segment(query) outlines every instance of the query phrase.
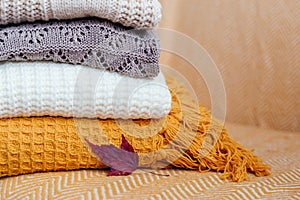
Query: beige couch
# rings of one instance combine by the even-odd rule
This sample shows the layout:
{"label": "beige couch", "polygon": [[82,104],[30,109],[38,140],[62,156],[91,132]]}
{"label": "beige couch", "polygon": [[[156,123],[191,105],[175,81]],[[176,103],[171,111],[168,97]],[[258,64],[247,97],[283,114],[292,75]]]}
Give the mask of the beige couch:
{"label": "beige couch", "polygon": [[[231,122],[259,127],[296,132],[300,132],[300,50],[300,15],[298,11],[300,7],[300,2],[296,0],[287,1],[277,0],[268,1],[250,0],[211,0],[207,1],[191,0],[163,0],[163,20],[159,27],[178,31],[194,39],[207,50],[219,69],[225,84],[227,99],[227,122]],[[191,68],[187,62],[165,52],[162,59],[162,63],[175,67],[182,72]],[[196,79],[193,83],[201,97],[200,101],[209,106],[209,96],[204,85]]]}
{"label": "beige couch", "polygon": [[[277,0],[162,0],[164,11],[163,20],[159,27],[173,29],[179,31],[194,39],[208,51],[221,73],[227,97],[227,108],[225,124],[230,135],[242,144],[251,149],[272,167],[272,176],[260,178],[251,176],[249,181],[241,183],[233,183],[221,180],[216,173],[201,173],[194,171],[170,170],[157,172],[170,174],[169,178],[138,171],[133,176],[106,178],[106,172],[87,170],[27,175],[0,179],[0,199],[139,199],[295,199],[300,199],[300,78],[299,57],[300,47],[300,2],[296,0],[285,1]],[[185,59],[163,51],[161,62],[176,69],[187,77],[194,76],[190,64]],[[206,86],[201,77],[193,77],[190,81],[197,92],[200,101],[207,106],[211,106],[210,98]]]}
{"label": "beige couch", "polygon": [[[272,176],[268,178],[254,179],[250,183],[227,185],[223,183],[217,184],[215,189],[205,189],[204,195],[199,193],[199,197],[219,197],[228,195],[234,198],[252,199],[257,198],[284,198],[288,197],[300,198],[300,115],[300,16],[298,11],[300,7],[300,2],[295,0],[288,1],[274,0],[270,1],[266,0],[228,0],[224,1],[216,0],[203,1],[195,0],[163,0],[164,11],[163,20],[159,27],[175,30],[185,34],[195,40],[207,50],[216,64],[222,76],[226,92],[227,108],[225,123],[230,134],[241,143],[250,148],[254,149],[257,154],[263,157],[272,168]],[[193,67],[185,59],[164,51],[162,58],[162,63],[174,67],[188,78],[198,94],[199,98],[206,106],[210,106],[210,96],[206,86],[201,77],[195,78],[193,72],[186,72]]]}

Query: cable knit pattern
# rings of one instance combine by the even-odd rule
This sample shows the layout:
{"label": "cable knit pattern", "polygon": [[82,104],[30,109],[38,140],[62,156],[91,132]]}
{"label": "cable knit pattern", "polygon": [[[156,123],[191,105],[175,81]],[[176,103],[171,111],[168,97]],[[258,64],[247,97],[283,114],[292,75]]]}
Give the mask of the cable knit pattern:
{"label": "cable knit pattern", "polygon": [[171,96],[162,73],[154,79],[137,79],[104,70],[98,70],[78,65],[62,64],[58,64],[51,62],[5,62],[0,64],[0,118],[42,116],[84,117],[85,118],[114,118],[131,119],[144,118],[159,118],[168,114],[171,107]]}
{"label": "cable knit pattern", "polygon": [[70,1],[64,0],[0,0],[0,24],[19,23],[27,21],[45,20],[46,21],[50,19],[70,19],[87,17],[92,16],[106,19],[123,24],[125,26],[129,26],[137,28],[151,28],[157,26],[157,25],[161,19],[161,5],[158,0],[74,0]]}
{"label": "cable knit pattern", "polygon": [[92,19],[83,19],[72,21],[70,20],[28,24],[24,24],[16,26],[9,26],[0,28],[0,60],[22,61],[51,60],[51,61],[77,64],[114,71],[128,76],[142,78],[152,78],[158,75],[159,69],[160,46],[158,36],[156,30],[131,30],[118,24],[115,24],[106,20]]}

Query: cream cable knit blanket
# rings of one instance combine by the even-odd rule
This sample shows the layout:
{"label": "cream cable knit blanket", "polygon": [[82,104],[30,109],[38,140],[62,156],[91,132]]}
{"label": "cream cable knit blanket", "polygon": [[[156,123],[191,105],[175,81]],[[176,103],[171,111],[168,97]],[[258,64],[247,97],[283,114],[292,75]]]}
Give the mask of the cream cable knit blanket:
{"label": "cream cable knit blanket", "polygon": [[158,35],[155,30],[131,30],[119,24],[113,23],[107,20],[93,19],[81,19],[79,20],[69,20],[22,24],[21,25],[0,27],[0,61],[5,61],[9,60],[14,61],[36,61],[47,60],[51,61],[85,65],[96,68],[100,68],[134,77],[142,78],[152,78],[158,75],[159,71],[159,65],[160,47]]}
{"label": "cream cable knit blanket", "polygon": [[136,79],[103,70],[98,70],[78,65],[72,66],[69,64],[58,64],[50,62],[2,62],[0,65],[0,118],[39,116],[53,116],[95,118],[121,118],[126,119],[130,118],[134,119],[141,118],[159,118],[168,114],[171,107],[171,96],[162,73],[156,78],[151,80],[145,79]]}
{"label": "cream cable knit blanket", "polygon": [[161,5],[158,0],[0,0],[0,24],[19,23],[27,21],[33,22],[31,21],[42,20],[47,21],[50,19],[70,19],[87,17],[91,16],[108,19],[114,22],[119,22],[125,26],[129,26],[137,28],[151,28],[156,26],[161,19]]}

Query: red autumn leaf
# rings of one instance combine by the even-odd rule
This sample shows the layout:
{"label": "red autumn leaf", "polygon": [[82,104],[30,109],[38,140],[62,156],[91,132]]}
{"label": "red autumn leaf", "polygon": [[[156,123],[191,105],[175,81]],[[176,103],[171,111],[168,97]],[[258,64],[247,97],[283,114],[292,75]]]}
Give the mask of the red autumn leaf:
{"label": "red autumn leaf", "polygon": [[94,153],[100,158],[103,163],[111,168],[110,172],[109,172],[108,176],[115,176],[128,175],[130,174],[137,169],[138,165],[138,154],[134,153],[134,149],[133,148],[128,142],[124,136],[122,134],[122,140],[121,149],[116,147],[113,145],[103,145],[99,146],[93,144],[87,140],[86,141],[91,148]]}

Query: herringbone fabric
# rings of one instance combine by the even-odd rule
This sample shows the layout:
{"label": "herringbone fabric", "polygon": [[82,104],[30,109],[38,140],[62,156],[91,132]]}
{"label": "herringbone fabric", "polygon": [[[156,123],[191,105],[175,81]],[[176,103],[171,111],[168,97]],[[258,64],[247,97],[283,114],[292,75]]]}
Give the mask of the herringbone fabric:
{"label": "herringbone fabric", "polygon": [[117,199],[225,199],[250,199],[300,199],[300,170],[299,166],[300,154],[300,138],[299,134],[269,130],[264,130],[251,127],[247,127],[227,124],[228,129],[234,138],[249,148],[255,148],[257,154],[263,157],[272,168],[272,175],[268,177],[263,177],[259,178],[251,176],[249,181],[241,183],[232,183],[221,180],[217,173],[203,173],[179,170],[159,170],[154,172],[158,173],[171,175],[169,177],[156,175],[143,171],[139,170],[126,177],[106,177],[107,171],[97,170],[87,170],[67,172],[45,173],[4,178],[0,179],[0,199],[11,200],[31,199],[35,200],[44,199],[67,200]]}
{"label": "herringbone fabric", "polygon": [[[228,0],[224,1],[216,0],[205,1],[193,0],[163,0],[164,17],[160,27],[174,29],[181,32],[194,39],[205,48],[214,60],[222,75],[225,85],[227,100],[227,119],[232,122],[272,128],[280,130],[300,131],[300,55],[300,1],[296,0],[283,1],[279,0],[238,0]],[[163,55],[162,62],[175,68],[193,78],[191,83],[195,86],[200,99],[206,106],[210,105],[209,94],[206,89],[204,82],[200,82],[200,78],[196,77],[194,72],[187,73],[192,66],[188,63],[181,63],[172,56]]]}

